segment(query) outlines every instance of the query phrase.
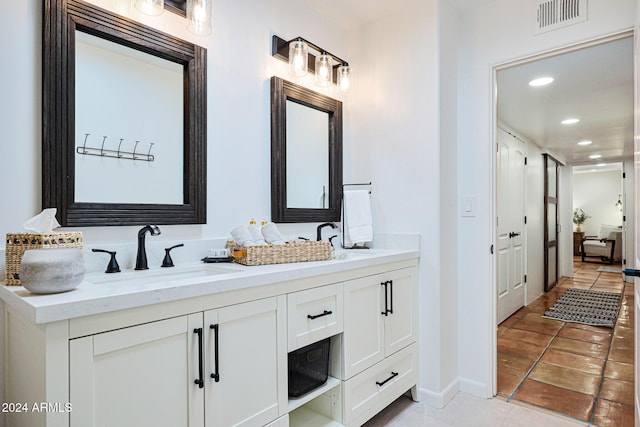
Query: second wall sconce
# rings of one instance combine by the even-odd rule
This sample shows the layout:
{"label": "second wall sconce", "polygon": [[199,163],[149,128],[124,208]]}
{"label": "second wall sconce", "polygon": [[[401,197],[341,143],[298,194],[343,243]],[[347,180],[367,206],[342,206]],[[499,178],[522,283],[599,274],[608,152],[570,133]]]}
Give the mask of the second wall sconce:
{"label": "second wall sconce", "polygon": [[[320,87],[326,87],[335,82],[339,89],[344,92],[348,91],[351,86],[352,80],[352,72],[351,68],[347,62],[301,37],[297,37],[288,41],[274,35],[272,38],[272,56],[288,62],[290,74],[295,77],[303,77],[309,72],[315,73],[315,84]],[[310,48],[317,52],[317,56],[308,53]]]}
{"label": "second wall sconce", "polygon": [[211,34],[212,6],[212,0],[135,0],[134,6],[138,10],[146,15],[155,16],[161,15],[165,9],[182,16],[186,17],[188,22],[187,29],[194,34],[204,36]]}

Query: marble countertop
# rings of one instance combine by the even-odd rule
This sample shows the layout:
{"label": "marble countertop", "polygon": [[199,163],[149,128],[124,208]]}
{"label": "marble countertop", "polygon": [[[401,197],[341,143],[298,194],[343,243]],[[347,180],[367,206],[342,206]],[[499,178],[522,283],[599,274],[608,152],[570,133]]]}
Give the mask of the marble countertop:
{"label": "marble countertop", "polygon": [[327,274],[336,273],[383,264],[418,258],[420,252],[413,250],[372,249],[365,251],[346,251],[338,254],[336,259],[326,261],[250,266],[228,263],[205,264],[200,262],[180,265],[169,269],[159,267],[144,271],[125,271],[113,274],[97,273],[87,274],[77,289],[63,293],[43,295],[32,294],[21,286],[0,286],[0,298],[34,323],[39,324],[154,304],[254,287]]}

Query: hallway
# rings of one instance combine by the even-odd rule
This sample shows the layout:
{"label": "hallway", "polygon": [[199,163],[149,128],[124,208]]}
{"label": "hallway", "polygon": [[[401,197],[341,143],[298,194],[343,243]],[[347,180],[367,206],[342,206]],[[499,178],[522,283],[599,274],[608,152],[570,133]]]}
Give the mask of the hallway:
{"label": "hallway", "polygon": [[[598,272],[602,264],[582,263],[577,256],[574,260],[574,278],[563,277],[553,290],[541,296],[528,306],[522,308],[499,325],[498,332],[498,396],[508,401],[521,402],[567,415],[577,420],[586,421],[595,426],[633,426],[634,420],[633,404],[634,378],[634,323],[633,284],[623,282],[621,273]],[[542,318],[542,314],[570,287],[609,292],[624,292],[615,328],[597,327]]]}

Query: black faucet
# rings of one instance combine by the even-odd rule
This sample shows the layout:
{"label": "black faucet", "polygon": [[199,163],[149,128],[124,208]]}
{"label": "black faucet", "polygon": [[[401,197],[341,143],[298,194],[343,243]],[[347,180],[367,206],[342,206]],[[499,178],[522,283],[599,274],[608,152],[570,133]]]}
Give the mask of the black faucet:
{"label": "black faucet", "polygon": [[150,232],[150,235],[155,236],[161,234],[160,229],[155,225],[147,225],[140,229],[138,233],[138,245],[137,252],[136,265],[135,270],[144,270],[148,269],[147,259],[145,245],[145,238],[146,232]]}
{"label": "black faucet", "polygon": [[334,223],[328,222],[321,224],[317,227],[317,241],[321,241],[322,239],[322,229],[325,227],[329,226],[334,229],[338,228],[337,227]]}

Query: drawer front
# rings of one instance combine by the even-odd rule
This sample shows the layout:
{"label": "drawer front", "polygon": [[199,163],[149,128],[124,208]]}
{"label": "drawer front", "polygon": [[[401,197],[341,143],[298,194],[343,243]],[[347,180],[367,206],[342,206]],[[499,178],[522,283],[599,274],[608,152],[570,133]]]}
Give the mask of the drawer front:
{"label": "drawer front", "polygon": [[359,374],[344,383],[344,425],[349,426],[359,426],[383,409],[408,390],[417,384],[418,377],[417,366],[417,345],[414,343]]}
{"label": "drawer front", "polygon": [[335,284],[293,293],[287,295],[288,312],[288,348],[289,352],[342,332],[343,328],[343,297],[342,284]]}

